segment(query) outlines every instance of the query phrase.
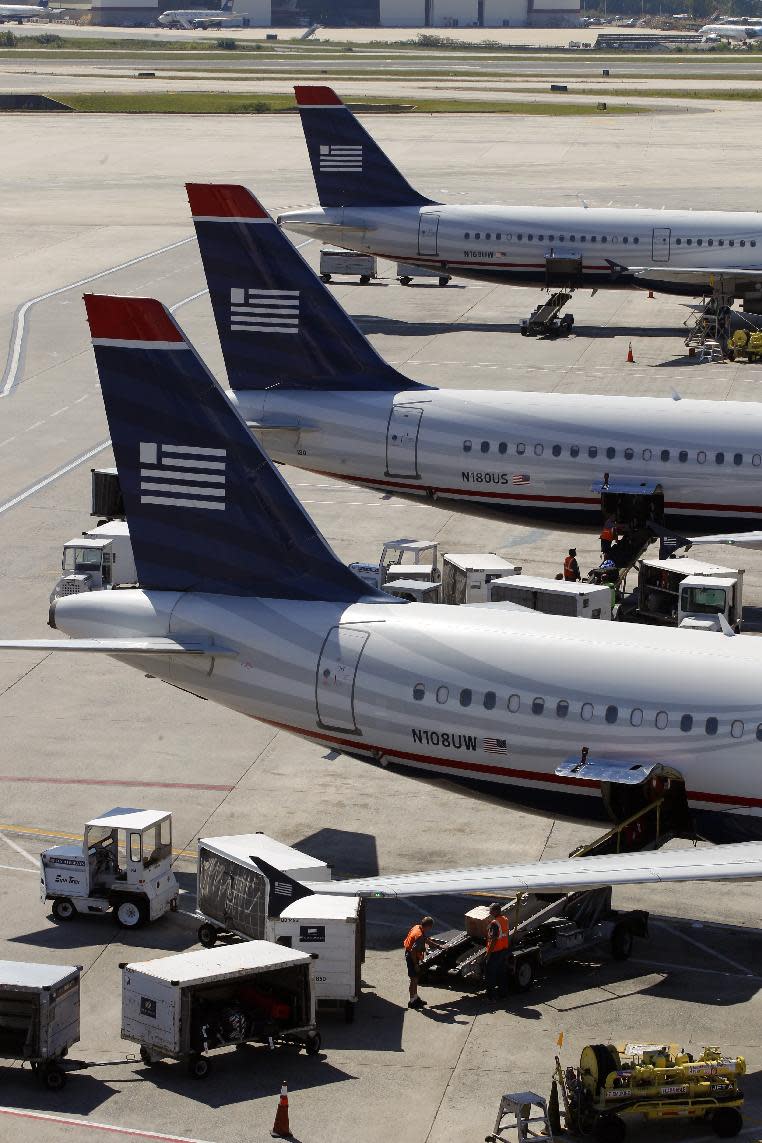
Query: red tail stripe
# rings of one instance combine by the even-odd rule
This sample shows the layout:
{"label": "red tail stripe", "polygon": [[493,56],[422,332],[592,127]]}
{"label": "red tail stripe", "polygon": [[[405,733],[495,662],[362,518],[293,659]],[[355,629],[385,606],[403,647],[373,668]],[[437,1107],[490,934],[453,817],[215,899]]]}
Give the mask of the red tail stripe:
{"label": "red tail stripe", "polygon": [[147,342],[153,341],[182,343],[184,338],[162,303],[154,299],[85,294],[84,300],[92,337],[96,339]]}
{"label": "red tail stripe", "polygon": [[251,192],[243,186],[232,184],[199,184],[187,183],[186,188],[193,217],[202,217],[269,218],[268,213]]}
{"label": "red tail stripe", "polygon": [[327,105],[342,106],[342,100],[338,97],[333,89],[327,86],[308,86],[296,85],[294,89],[298,106],[323,106]]}

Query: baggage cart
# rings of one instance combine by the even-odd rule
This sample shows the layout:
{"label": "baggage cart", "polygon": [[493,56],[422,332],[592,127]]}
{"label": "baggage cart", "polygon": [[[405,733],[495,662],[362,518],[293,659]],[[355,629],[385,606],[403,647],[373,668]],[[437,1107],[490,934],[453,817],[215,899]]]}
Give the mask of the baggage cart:
{"label": "baggage cart", "polygon": [[329,865],[261,833],[198,839],[197,916],[201,922],[198,932],[199,942],[206,948],[213,948],[218,941],[228,943],[241,940],[272,940],[306,952],[315,960],[314,986],[316,1000],[321,1007],[341,1007],[348,1023],[354,1019],[354,1006],[360,996],[360,971],[365,949],[364,908],[360,898],[323,895],[276,898],[258,860],[299,882],[330,882]]}
{"label": "baggage cart", "polygon": [[45,1086],[52,1091],[61,1090],[66,1078],[60,1064],[71,1046],[79,1041],[80,1029],[80,967],[6,961],[0,961],[0,1058],[15,1061],[27,1061]]}
{"label": "baggage cart", "polygon": [[396,276],[401,285],[409,286],[414,278],[437,278],[439,286],[443,288],[447,286],[453,277],[442,269],[419,265],[398,262],[396,266]]}
{"label": "baggage cart", "polygon": [[320,1037],[316,1027],[312,958],[308,954],[268,942],[255,940],[189,952],[131,964],[122,964],[122,1038],[139,1043],[141,1060],[148,1066],[166,1057],[184,1062],[193,1078],[203,1078],[211,1071],[207,1052],[222,1046],[250,1043],[268,1044],[294,1044],[304,1047],[309,1056],[320,1051]]}
{"label": "baggage cart", "polygon": [[377,277],[377,261],[374,255],[363,254],[335,247],[329,246],[321,248],[320,255],[320,278],[325,283],[329,283],[334,275],[357,276],[361,285],[369,284],[372,279]]}

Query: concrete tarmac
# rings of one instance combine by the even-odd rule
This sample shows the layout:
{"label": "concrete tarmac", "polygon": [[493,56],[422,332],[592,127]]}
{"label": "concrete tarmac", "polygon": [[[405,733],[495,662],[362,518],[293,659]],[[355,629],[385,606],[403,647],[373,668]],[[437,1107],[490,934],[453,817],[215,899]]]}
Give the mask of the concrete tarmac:
{"label": "concrete tarmac", "polygon": [[[333,862],[336,876],[560,856],[599,831],[583,822],[553,821],[451,788],[361,764],[243,719],[109,661],[89,657],[0,655],[0,958],[84,965],[82,1042],[71,1055],[101,1065],[72,1076],[60,1096],[44,1093],[27,1070],[0,1060],[0,1137],[20,1143],[105,1139],[116,1128],[126,1140],[175,1137],[221,1143],[268,1139],[281,1080],[289,1079],[292,1130],[304,1143],[415,1138],[437,1143],[483,1138],[491,1128],[502,1092],[530,1088],[547,1095],[557,1036],[564,1031],[563,1062],[575,1063],[582,1045],[622,1039],[679,1040],[694,1052],[711,1042],[749,1059],[745,1141],[762,1135],[759,887],[666,886],[616,891],[615,904],[651,910],[651,938],[624,964],[606,954],[557,970],[492,1013],[481,999],[438,988],[426,989],[427,1013],[408,1013],[400,942],[412,920],[431,909],[441,930],[454,926],[469,903],[442,899],[371,903],[363,994],[354,1026],[325,1018],[321,1059],[257,1048],[217,1053],[209,1080],[195,1083],[175,1064],[148,1070],[136,1060],[135,1044],[120,1040],[120,963],[193,946],[193,862],[179,858],[183,913],[127,935],[105,917],[56,926],[38,899],[37,853],[111,805],[161,806],[173,810],[176,847],[192,850],[198,836],[261,830]],[[89,525],[89,467],[110,461],[105,421],[80,296],[84,289],[155,295],[172,306],[218,377],[224,374],[194,242],[182,184],[188,178],[247,182],[274,212],[315,201],[299,123],[290,117],[40,117],[0,119],[5,164],[0,189],[0,344],[17,347],[0,396],[0,630],[6,637],[45,637],[48,599],[64,542]],[[445,386],[655,394],[760,400],[759,366],[696,364],[681,345],[690,303],[623,292],[574,297],[575,335],[552,344],[518,337],[518,322],[537,302],[537,292],[473,283],[401,288],[385,264],[383,280],[366,287],[342,281],[333,288],[382,354],[410,376]],[[756,208],[760,145],[751,112],[734,104],[727,113],[749,144],[744,150],[696,141],[677,114],[620,121],[492,119],[374,117],[372,131],[421,191],[449,201],[570,202],[577,190],[594,203]],[[573,538],[585,568],[596,562],[596,536],[544,523],[488,521],[439,506],[411,503],[285,468],[284,473],[338,553],[345,559],[374,559],[384,540],[399,535],[438,539],[444,549],[494,550],[541,574],[554,574]],[[634,1143],[710,1138],[709,1128],[632,1124]],[[749,603],[762,603],[762,553],[743,552]],[[715,548],[706,557],[732,564],[736,557]],[[629,339],[637,360],[624,362]],[[317,246],[302,249],[315,265]]]}

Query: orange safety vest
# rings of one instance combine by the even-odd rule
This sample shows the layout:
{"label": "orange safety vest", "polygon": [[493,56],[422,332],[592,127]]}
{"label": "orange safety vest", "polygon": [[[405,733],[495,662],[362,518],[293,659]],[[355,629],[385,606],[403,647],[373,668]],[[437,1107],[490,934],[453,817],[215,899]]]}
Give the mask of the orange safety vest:
{"label": "orange safety vest", "polygon": [[415,947],[416,943],[425,935],[422,926],[416,923],[410,930],[403,943],[406,951],[415,953],[419,951]]}
{"label": "orange safety vest", "polygon": [[497,924],[499,929],[499,933],[497,937],[490,947],[490,952],[494,953],[500,951],[507,950],[509,945],[509,924],[507,918],[502,914],[496,917],[490,919],[490,925]]}
{"label": "orange safety vest", "polygon": [[614,535],[612,530],[608,527],[604,527],[600,534],[599,539],[603,541],[613,541]]}
{"label": "orange safety vest", "polygon": [[570,581],[576,579],[576,574],[573,567],[575,557],[567,556],[564,560],[564,579]]}

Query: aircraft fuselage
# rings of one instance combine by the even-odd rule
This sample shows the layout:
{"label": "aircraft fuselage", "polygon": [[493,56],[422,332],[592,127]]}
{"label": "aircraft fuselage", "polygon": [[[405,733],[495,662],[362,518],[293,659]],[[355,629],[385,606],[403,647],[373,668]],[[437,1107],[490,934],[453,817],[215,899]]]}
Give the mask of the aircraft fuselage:
{"label": "aircraft fuselage", "polygon": [[685,778],[689,806],[699,831],[712,840],[762,837],[762,705],[759,682],[759,643],[751,638],[724,639],[716,634],[643,628],[471,606],[456,607],[373,601],[342,604],[129,589],[64,597],[55,604],[55,626],[72,637],[164,636],[210,640],[238,652],[235,658],[121,657],[125,663],[202,697],[360,759],[451,780],[550,812],[596,818],[601,812],[599,783],[556,776],[555,768],[587,746],[592,756],[666,763]]}
{"label": "aircraft fuselage", "polygon": [[[436,205],[421,207],[319,207],[285,213],[277,221],[289,229],[327,243],[427,267],[456,276],[534,286],[565,285],[576,288],[651,289],[682,296],[710,295],[719,284],[729,297],[762,291],[762,219],[757,212],[737,212],[565,207],[456,206]],[[729,268],[748,272],[734,276]],[[759,281],[752,275],[758,268]]]}
{"label": "aircraft fuselage", "polygon": [[759,404],[510,391],[412,390],[397,393],[268,390],[242,391],[229,395],[249,423],[293,424],[294,428],[254,429],[275,460],[388,491],[555,517],[573,516],[593,522],[600,520],[600,495],[591,488],[605,478],[662,487],[666,525],[677,528],[693,523],[705,530],[710,521],[745,529],[762,525],[762,408]]}

